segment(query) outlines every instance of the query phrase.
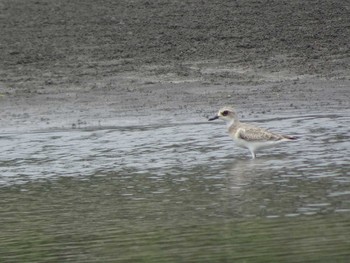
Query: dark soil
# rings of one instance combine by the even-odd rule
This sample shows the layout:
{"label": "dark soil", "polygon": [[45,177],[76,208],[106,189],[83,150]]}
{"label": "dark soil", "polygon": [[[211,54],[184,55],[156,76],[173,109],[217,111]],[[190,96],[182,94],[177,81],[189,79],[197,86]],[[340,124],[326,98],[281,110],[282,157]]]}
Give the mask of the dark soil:
{"label": "dark soil", "polygon": [[0,0],[0,85],[1,119],[4,127],[41,126],[68,126],[79,121],[88,125],[120,119],[122,123],[137,116],[169,114],[175,116],[193,112],[202,117],[223,104],[233,104],[250,114],[281,113],[344,110],[349,109],[350,79],[350,2],[330,0],[320,1],[288,0],[216,0],[212,1],[192,0],[187,1],[149,0],[89,0],[79,1],[57,0]]}

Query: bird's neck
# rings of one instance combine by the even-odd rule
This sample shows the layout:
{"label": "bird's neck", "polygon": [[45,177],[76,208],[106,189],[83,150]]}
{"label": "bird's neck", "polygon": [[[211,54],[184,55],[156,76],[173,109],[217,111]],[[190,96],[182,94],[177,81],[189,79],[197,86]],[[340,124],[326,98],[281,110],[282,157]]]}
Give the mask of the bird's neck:
{"label": "bird's neck", "polygon": [[233,126],[238,124],[239,122],[240,121],[236,118],[234,118],[228,121],[227,122],[227,127],[229,128]]}

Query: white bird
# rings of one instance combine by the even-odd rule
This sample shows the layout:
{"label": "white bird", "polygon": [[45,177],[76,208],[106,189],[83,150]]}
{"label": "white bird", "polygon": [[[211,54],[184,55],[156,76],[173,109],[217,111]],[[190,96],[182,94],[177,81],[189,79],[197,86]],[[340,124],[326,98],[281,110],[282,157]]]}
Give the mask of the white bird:
{"label": "white bird", "polygon": [[289,141],[293,141],[297,139],[296,137],[292,136],[276,134],[259,127],[244,123],[240,122],[236,114],[234,109],[231,107],[222,107],[219,111],[215,116],[208,119],[211,121],[217,119],[222,119],[226,121],[228,128],[229,134],[237,145],[238,146],[244,148],[248,148],[251,153],[253,160],[256,156],[256,151],[266,148],[272,147],[282,142]]}

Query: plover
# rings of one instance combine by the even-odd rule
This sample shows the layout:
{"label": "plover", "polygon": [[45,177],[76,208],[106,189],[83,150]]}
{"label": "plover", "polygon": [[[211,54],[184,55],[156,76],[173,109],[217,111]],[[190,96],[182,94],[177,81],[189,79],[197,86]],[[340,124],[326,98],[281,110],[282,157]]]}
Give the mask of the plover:
{"label": "plover", "polygon": [[272,147],[282,142],[296,140],[297,138],[293,136],[283,135],[278,134],[270,132],[265,129],[248,124],[240,122],[238,118],[234,109],[230,107],[222,107],[219,111],[215,117],[209,118],[209,122],[210,121],[218,119],[222,119],[226,121],[228,128],[229,134],[237,145],[238,146],[244,148],[248,148],[252,156],[252,159],[255,159],[256,155],[256,151],[266,148]]}

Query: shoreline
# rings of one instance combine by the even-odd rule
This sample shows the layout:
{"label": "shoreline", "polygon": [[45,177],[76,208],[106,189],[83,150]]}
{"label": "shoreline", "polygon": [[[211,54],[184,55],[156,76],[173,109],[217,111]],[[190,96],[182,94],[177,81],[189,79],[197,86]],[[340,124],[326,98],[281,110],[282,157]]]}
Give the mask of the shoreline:
{"label": "shoreline", "polygon": [[177,1],[104,1],[100,3],[90,0],[80,3],[67,1],[17,0],[0,3],[2,32],[0,43],[0,110],[1,130],[11,130],[45,129],[55,127],[72,127],[76,125],[109,125],[120,122],[130,124],[181,121],[192,121],[210,115],[223,105],[234,105],[243,118],[263,118],[268,115],[284,115],[308,112],[335,112],[350,109],[350,50],[349,46],[350,24],[346,3],[336,5],[330,0],[319,3],[299,0],[290,2],[270,1],[223,1],[200,4]]}

